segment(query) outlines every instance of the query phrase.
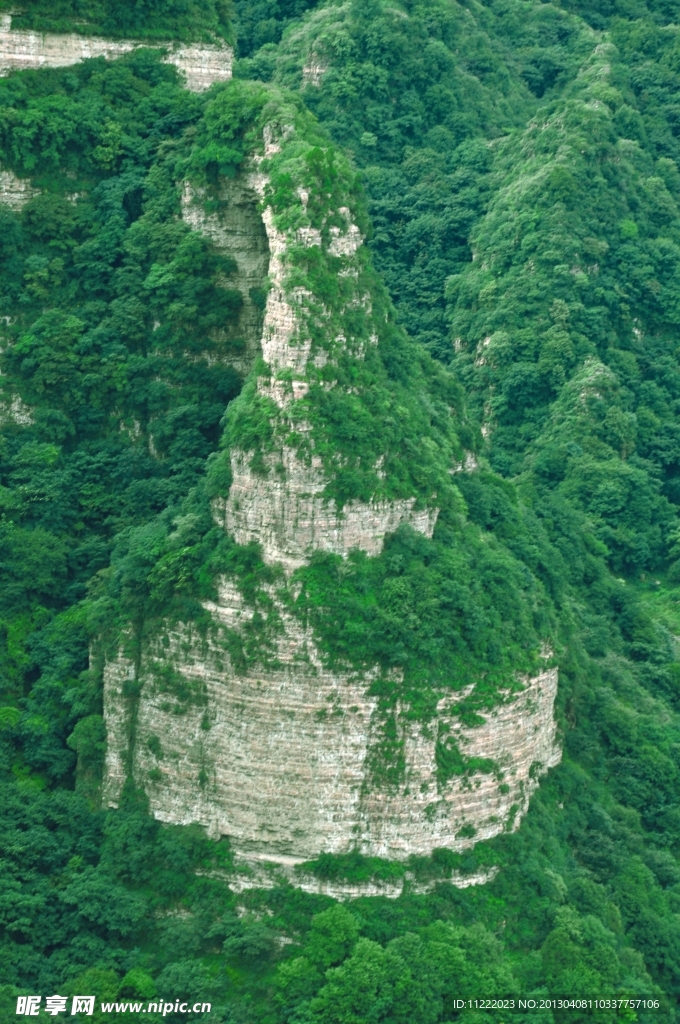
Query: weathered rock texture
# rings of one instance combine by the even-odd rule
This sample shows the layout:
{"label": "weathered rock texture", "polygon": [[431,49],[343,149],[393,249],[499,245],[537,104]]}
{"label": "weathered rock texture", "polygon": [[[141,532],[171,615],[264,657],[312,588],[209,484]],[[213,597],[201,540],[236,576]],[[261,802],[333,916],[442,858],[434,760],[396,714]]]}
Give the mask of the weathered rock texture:
{"label": "weathered rock texture", "polygon": [[[341,854],[354,846],[368,854],[398,859],[444,847],[461,850],[518,823],[541,772],[558,762],[553,706],[558,674],[553,668],[532,679],[514,700],[494,710],[481,727],[465,728],[446,712],[465,694],[442,694],[439,722],[447,720],[464,755],[491,758],[499,771],[455,778],[438,787],[435,754],[437,721],[427,728],[416,722],[403,723],[406,770],[398,789],[375,788],[371,783],[371,752],[381,730],[376,699],[366,695],[372,678],[331,672],[324,667],[312,634],[281,609],[282,625],[271,658],[278,667],[236,670],[218,635],[204,642],[186,629],[169,635],[144,651],[137,677],[143,688],[136,721],[135,776],[146,788],[154,814],[161,820],[180,823],[201,822],[214,835],[228,835],[238,852],[307,859],[323,851]],[[109,736],[106,798],[114,804],[124,781],[129,722],[126,715],[125,681],[135,677],[135,663],[122,657],[105,668],[105,703]],[[222,629],[239,631],[252,615],[234,586],[225,583],[218,603],[210,608]],[[193,702],[180,702],[167,668],[194,695]],[[467,825],[476,829],[475,837],[458,835]],[[156,756],[155,736],[161,741],[162,757]]]}
{"label": "weathered rock texture", "polygon": [[[302,460],[294,449],[284,446],[264,459],[269,471],[266,476],[252,471],[250,453],[234,449],[231,458],[233,482],[227,502],[216,504],[216,512],[225,528],[239,543],[260,542],[265,562],[282,565],[290,572],[304,564],[315,549],[345,555],[354,547],[376,556],[382,550],[385,535],[405,523],[431,538],[437,518],[437,509],[415,510],[416,498],[347,503],[342,510],[323,496],[327,482],[319,457]],[[258,394],[273,400],[283,411],[305,397],[309,389],[307,371],[312,347],[294,301],[306,298],[297,288],[290,295],[285,285],[287,237],[277,229],[270,206],[264,208],[263,219],[270,253],[269,284],[262,336],[262,354],[271,371],[271,376],[258,378]],[[346,232],[333,228],[328,252],[347,258],[349,265],[344,271],[352,273],[351,260],[363,241],[357,227],[350,222],[348,209],[339,211],[346,217]],[[295,240],[308,246],[321,244],[320,232],[312,228],[300,229]],[[255,172],[249,178],[253,191],[263,200],[268,179]],[[275,153],[278,145],[266,137],[265,156]],[[306,430],[305,423],[296,423],[297,432]]]}
{"label": "weathered rock texture", "polygon": [[219,209],[208,214],[205,209],[205,192],[195,189],[189,182],[185,183],[182,196],[182,217],[188,225],[211,240],[217,249],[235,260],[238,268],[224,283],[241,291],[243,303],[237,324],[224,333],[224,341],[243,343],[242,358],[232,361],[235,368],[244,373],[250,370],[256,356],[261,352],[262,314],[261,301],[264,295],[269,263],[269,252],[266,232],[257,207],[258,196],[242,176],[222,182],[218,201]]}
{"label": "weathered rock texture", "polygon": [[32,186],[29,180],[18,178],[12,171],[0,171],[0,202],[16,212],[20,211],[39,191]]}
{"label": "weathered rock texture", "polygon": [[293,450],[284,448],[282,452],[268,460],[271,472],[266,478],[249,469],[247,455],[235,453],[232,459],[233,482],[228,501],[224,505],[224,527],[242,545],[255,540],[261,544],[265,562],[282,564],[289,572],[303,565],[315,549],[343,555],[353,548],[358,548],[373,556],[381,552],[386,534],[395,531],[404,521],[426,536],[432,536],[437,514],[436,509],[413,510],[415,499],[366,503],[350,501],[339,514],[334,501],[327,501],[322,496],[326,481],[318,460],[307,466],[302,464]]}
{"label": "weathered rock texture", "polygon": [[[11,26],[11,16],[6,15],[0,21],[0,78],[13,70],[68,66],[93,57],[116,58],[140,46],[148,44],[130,40],[114,41],[77,34],[44,34],[27,31],[12,31]],[[228,80],[231,76],[233,57],[233,51],[227,46],[196,45],[178,46],[168,45],[169,52],[165,58],[166,62],[172,63],[184,74],[187,87],[193,91],[203,91],[214,83]]]}
{"label": "weathered rock texture", "polygon": [[[236,871],[229,879],[231,889],[238,893],[255,887],[264,889],[277,887],[287,883],[292,884],[306,892],[343,900],[369,896],[381,896],[385,898],[395,899],[406,893],[413,894],[424,894],[433,890],[441,879],[426,881],[417,880],[411,872],[406,871],[403,876],[390,880],[375,879],[370,881],[356,883],[335,879],[331,880],[318,877],[295,864],[281,861],[267,862],[252,856],[235,860]],[[499,871],[496,867],[470,874],[454,873],[447,880],[460,888],[486,883],[494,878]],[[211,872],[212,877],[225,877],[215,872]]]}
{"label": "weathered rock texture", "polygon": [[[217,603],[206,605],[214,625],[205,637],[190,626],[176,626],[148,641],[134,661],[121,654],[106,666],[104,676],[108,744],[105,799],[115,805],[130,766],[136,782],[146,788],[153,813],[161,820],[180,823],[200,822],[214,835],[228,835],[241,856],[291,865],[324,852],[341,853],[356,848],[367,854],[405,860],[411,854],[426,855],[438,847],[461,850],[518,824],[540,774],[560,760],[553,710],[558,670],[548,668],[490,712],[481,726],[465,728],[455,714],[455,705],[468,691],[441,690],[436,717],[428,722],[410,721],[405,708],[397,708],[397,727],[403,740],[404,766],[400,783],[381,783],[376,757],[385,730],[384,712],[370,689],[379,672],[331,671],[321,654],[311,628],[302,624],[273,585],[268,592],[273,604],[258,650],[234,661],[235,638],[247,642],[254,614],[234,582],[224,578]],[[344,207],[345,230],[334,228],[324,236],[314,227],[299,227],[291,237],[279,230],[267,201],[261,158],[246,183],[230,194],[223,219],[206,216],[189,190],[185,195],[184,218],[219,244],[247,254],[237,259],[244,282],[259,275],[266,248],[250,250],[243,237],[252,230],[246,203],[259,197],[269,250],[269,284],[261,341],[265,369],[257,379],[257,400],[269,399],[275,442],[264,455],[265,469],[253,466],[252,451],[231,450],[233,481],[228,496],[215,504],[215,516],[239,543],[259,542],[266,563],[281,565],[287,576],[319,549],[345,555],[353,548],[379,555],[386,535],[404,523],[431,537],[437,517],[436,507],[417,508],[415,498],[349,502],[342,509],[324,495],[327,479],[323,461],[315,454],[311,424],[304,422],[305,401],[318,366],[338,357],[338,346],[350,345],[342,335],[323,350],[315,349],[304,316],[309,293],[288,284],[287,254],[289,245],[322,246],[342,261],[339,272],[360,279],[356,256],[363,239]],[[456,742],[464,758],[484,758],[486,768],[444,780],[438,771],[436,749],[442,735]],[[303,412],[294,418],[296,433],[307,431],[312,442],[305,459],[282,438],[297,406]],[[264,159],[277,152],[277,144],[266,134]],[[359,345],[350,357],[365,359]],[[309,196],[299,189],[303,206]]]}
{"label": "weathered rock texture", "polygon": [[[538,784],[538,776],[559,762],[561,753],[557,742],[553,711],[558,679],[557,669],[550,669],[526,681],[525,689],[516,697],[488,712],[484,725],[467,729],[450,713],[465,692],[443,696],[439,703],[437,724],[431,729],[422,728],[419,723],[408,723],[405,729],[405,787],[397,792],[370,791],[362,802],[362,841],[372,850],[386,851],[380,855],[401,859],[413,852],[425,852],[437,847],[460,848],[491,837],[518,823],[528,806],[529,797]],[[464,758],[487,758],[495,763],[496,770],[454,778],[441,787],[436,785],[435,731],[445,721]],[[459,831],[470,825],[475,831],[473,839],[452,841]]]}
{"label": "weathered rock texture", "polygon": [[303,84],[317,87],[320,86],[324,75],[328,69],[328,66],[316,53],[310,54],[302,72]]}

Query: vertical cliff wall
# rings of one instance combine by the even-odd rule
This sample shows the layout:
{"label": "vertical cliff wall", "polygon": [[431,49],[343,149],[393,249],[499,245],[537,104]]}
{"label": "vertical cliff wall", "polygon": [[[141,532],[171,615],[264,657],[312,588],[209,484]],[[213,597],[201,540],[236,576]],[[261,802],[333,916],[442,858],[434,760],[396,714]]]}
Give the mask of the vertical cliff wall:
{"label": "vertical cliff wall", "polygon": [[[114,41],[72,33],[68,34],[45,34],[27,31],[14,31],[11,27],[11,15],[3,15],[0,19],[0,76],[6,76],[11,70],[19,70],[68,66],[89,58],[100,57],[111,60],[145,44],[131,40]],[[233,50],[227,46],[207,45],[176,45],[168,42],[166,61],[175,65],[185,77],[187,88],[193,91],[203,91],[215,82],[228,81],[231,77]]]}
{"label": "vertical cliff wall", "polygon": [[[397,776],[380,772],[386,724],[381,685],[399,681],[401,670],[332,664],[311,623],[295,611],[300,575],[318,553],[346,558],[353,549],[378,558],[387,535],[402,527],[431,539],[441,501],[456,502],[450,478],[462,455],[454,431],[455,409],[427,393],[414,350],[411,377],[419,384],[395,384],[388,372],[392,328],[363,250],[362,235],[346,198],[332,154],[321,155],[296,126],[270,110],[261,145],[242,184],[229,186],[225,218],[204,212],[200,189],[185,187],[184,219],[238,256],[257,209],[267,237],[269,287],[262,326],[261,358],[226,420],[231,485],[213,504],[215,519],[240,546],[255,542],[272,574],[257,608],[236,577],[221,579],[218,600],[204,603],[212,624],[201,633],[190,623],[168,621],[127,640],[103,670],[108,743],[105,799],[115,806],[128,774],[146,790],[154,815],[167,822],[201,822],[215,835],[228,835],[238,853],[283,860],[351,850],[398,859],[444,847],[458,851],[517,824],[542,773],[560,759],[553,712],[558,670],[551,668],[504,686],[473,726],[458,711],[477,686],[455,680],[429,684],[431,714],[418,716],[404,696],[390,709],[402,760]],[[244,280],[258,272],[266,251],[262,245],[240,264]],[[446,772],[440,754],[442,747],[458,751],[459,768]]]}
{"label": "vertical cliff wall", "polygon": [[[238,853],[309,859],[322,852],[343,853],[354,847],[367,854],[399,859],[444,847],[459,851],[518,823],[542,772],[559,762],[553,714],[558,672],[553,668],[530,680],[521,693],[489,714],[483,725],[466,729],[452,715],[458,697],[441,692],[437,719],[427,727],[406,719],[402,722],[405,770],[397,787],[383,787],[371,781],[371,754],[381,736],[377,697],[368,695],[372,676],[334,672],[325,667],[312,633],[286,612],[271,660],[278,667],[237,670],[219,637],[207,641],[183,628],[146,647],[140,665],[123,657],[107,666],[105,697],[108,735],[106,798],[115,804],[125,777],[130,709],[125,698],[126,684],[135,680],[143,687],[136,723],[134,767],[136,779],[145,786],[153,813],[164,822],[201,822],[214,835],[228,835]],[[493,760],[494,770],[438,781],[436,750],[438,726],[449,721],[463,755]],[[235,587],[225,582],[211,613],[224,630],[240,630],[253,616]]]}

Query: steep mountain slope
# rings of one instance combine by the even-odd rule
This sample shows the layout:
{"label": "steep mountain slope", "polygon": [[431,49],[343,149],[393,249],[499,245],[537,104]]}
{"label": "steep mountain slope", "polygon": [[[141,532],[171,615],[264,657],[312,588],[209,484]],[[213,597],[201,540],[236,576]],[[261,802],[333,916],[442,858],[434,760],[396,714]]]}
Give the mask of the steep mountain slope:
{"label": "steep mountain slope", "polygon": [[[674,11],[662,9],[564,11],[550,4],[346,3],[295,5],[236,4],[243,43],[234,73],[241,80],[199,96],[180,89],[175,70],[147,51],[58,71],[24,72],[1,82],[2,262],[4,428],[2,454],[3,808],[7,873],[1,970],[8,1017],[17,991],[96,992],[100,998],[205,997],[225,1021],[508,1021],[528,1016],[516,1006],[483,1010],[456,999],[636,996],[638,1019],[673,1020],[680,990],[677,591],[677,194]],[[194,827],[163,827],[148,814],[148,799],[159,812],[164,774],[209,807],[211,719],[201,674],[185,670],[197,650],[215,648],[214,619],[241,610],[240,625],[228,621],[220,652],[243,679],[281,674],[281,637],[308,635],[335,694],[373,670],[381,731],[372,765],[378,794],[403,788],[410,730],[425,736],[443,689],[475,686],[451,724],[479,737],[518,674],[535,674],[546,641],[561,669],[557,710],[564,747],[563,763],[541,782],[519,829],[479,843],[471,821],[430,857],[325,853],[303,867],[321,891],[389,890],[398,900],[364,897],[344,907],[267,876],[234,876],[232,852]],[[200,24],[190,4],[68,6],[63,11],[27,3],[24,27],[177,40],[231,38],[215,7]],[[285,233],[288,273],[313,343],[312,358],[280,333],[278,373],[260,364],[240,390],[277,291],[264,278],[267,250],[279,257],[276,230]],[[439,725],[426,781],[451,792],[483,781],[503,790],[483,749],[465,752]],[[98,810],[105,748],[100,671],[122,648],[130,659],[108,756],[119,763],[120,809]],[[283,139],[280,174],[263,202],[273,216],[267,240],[253,214],[252,155]],[[409,515],[385,517],[383,529],[351,533],[359,548],[346,558],[340,507],[382,510],[389,504]],[[247,498],[281,493],[285,515],[262,515]],[[546,1019],[592,1020],[591,1006],[543,1010]],[[332,751],[334,702],[311,743]],[[433,537],[393,527],[414,513],[429,530],[438,511]],[[351,222],[369,238],[353,266]],[[266,777],[254,756],[251,786],[260,799]],[[282,326],[297,315],[290,293],[280,304]],[[476,879],[494,873],[488,884],[460,889],[446,882]],[[187,732],[199,753],[181,764]],[[292,504],[305,521],[288,530]],[[361,170],[366,211],[351,163]]]}

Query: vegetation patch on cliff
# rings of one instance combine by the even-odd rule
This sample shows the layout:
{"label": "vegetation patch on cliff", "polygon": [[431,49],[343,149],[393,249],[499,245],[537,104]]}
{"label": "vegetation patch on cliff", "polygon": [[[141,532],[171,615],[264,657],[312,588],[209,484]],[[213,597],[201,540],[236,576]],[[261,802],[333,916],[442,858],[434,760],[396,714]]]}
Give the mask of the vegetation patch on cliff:
{"label": "vegetation patch on cliff", "polygon": [[518,688],[520,673],[536,674],[542,638],[552,634],[555,624],[542,588],[521,563],[481,537],[478,530],[464,522],[462,505],[457,516],[444,514],[431,541],[405,526],[387,540],[383,553],[375,559],[354,551],[346,560],[334,555],[315,554],[309,567],[298,570],[293,578],[300,591],[293,608],[302,619],[312,624],[331,666],[369,669],[378,664],[384,672],[373,687],[391,706],[399,699],[409,707],[407,714],[426,719],[431,718],[443,693],[474,687],[453,709],[465,722],[474,723],[478,711],[489,708]]}

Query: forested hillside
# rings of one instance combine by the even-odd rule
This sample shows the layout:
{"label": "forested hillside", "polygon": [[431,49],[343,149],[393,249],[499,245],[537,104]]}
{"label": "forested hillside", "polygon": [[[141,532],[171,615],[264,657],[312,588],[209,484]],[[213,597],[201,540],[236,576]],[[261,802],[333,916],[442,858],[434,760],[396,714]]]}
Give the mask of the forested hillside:
{"label": "forested hillside", "polygon": [[[189,998],[214,1004],[206,1020],[237,1024],[412,1024],[676,1020],[680,986],[680,381],[680,9],[674,4],[448,0],[235,1],[233,7],[188,1],[47,3],[25,2],[15,26],[165,39],[236,39],[235,81],[198,95],[183,90],[176,71],[150,50],[61,70],[25,71],[0,80],[0,164],[36,190],[21,211],[0,207],[1,402],[0,479],[1,867],[0,1016],[15,1019],[16,995],[90,992],[102,999]],[[287,886],[236,893],[228,888],[229,843],[211,841],[196,827],[162,826],[149,815],[143,793],[128,785],[119,810],[102,808],[99,793],[105,737],[97,645],[124,622],[151,622],[163,613],[199,621],[220,572],[235,571],[254,594],[268,580],[257,551],[229,543],[211,517],[209,499],[223,484],[218,453],[234,428],[225,411],[243,387],[233,330],[244,299],[230,283],[231,263],[179,217],[183,180],[208,188],[245,165],[263,109],[276,101],[305,122],[316,146],[356,173],[373,267],[384,284],[386,318],[401,326],[412,379],[445,379],[462,449],[451,484],[468,532],[457,533],[445,515],[429,547],[402,530],[379,559],[356,558],[363,599],[356,602],[329,559],[310,569],[304,598],[329,658],[407,666],[419,680],[449,670],[448,651],[463,641],[486,668],[529,655],[548,632],[561,673],[557,711],[564,759],[542,782],[520,827],[459,856],[443,850],[408,865],[416,880],[436,883],[431,893],[337,902]],[[658,1000],[658,1009],[463,1009],[455,1000],[496,997]],[[311,868],[322,878],[361,881],[404,874],[405,866],[353,855],[319,858]],[[453,870],[471,874],[481,866],[500,868],[493,882],[460,890],[446,881]],[[466,613],[452,625],[438,602],[454,578]],[[480,592],[473,568],[484,563],[498,586],[491,601]]]}

